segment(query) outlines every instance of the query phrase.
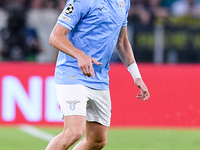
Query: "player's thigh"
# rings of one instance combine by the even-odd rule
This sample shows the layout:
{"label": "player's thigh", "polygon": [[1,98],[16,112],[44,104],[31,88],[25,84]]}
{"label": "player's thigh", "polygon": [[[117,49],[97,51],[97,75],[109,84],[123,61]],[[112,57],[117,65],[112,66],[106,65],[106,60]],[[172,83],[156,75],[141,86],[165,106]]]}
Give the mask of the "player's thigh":
{"label": "player's thigh", "polygon": [[86,117],[84,116],[74,115],[70,115],[72,116],[65,116],[64,119],[64,126],[63,130],[65,131],[69,131],[73,133],[83,134],[85,131],[86,121]]}
{"label": "player's thigh", "polygon": [[87,120],[86,125],[86,137],[87,141],[100,141],[98,142],[105,141],[106,143],[107,139],[107,135],[109,130],[109,127],[107,126],[105,126],[97,122],[88,122]]}

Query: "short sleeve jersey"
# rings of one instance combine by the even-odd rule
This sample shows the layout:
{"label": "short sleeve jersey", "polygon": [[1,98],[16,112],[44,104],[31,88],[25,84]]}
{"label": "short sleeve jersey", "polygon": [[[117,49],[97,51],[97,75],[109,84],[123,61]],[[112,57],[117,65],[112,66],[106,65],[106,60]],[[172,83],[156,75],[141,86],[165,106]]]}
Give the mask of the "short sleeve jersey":
{"label": "short sleeve jersey", "polygon": [[109,78],[108,74],[109,70],[109,62],[112,54],[116,45],[121,28],[127,26],[127,21],[128,13],[130,6],[130,0],[67,0],[67,4],[58,18],[57,24],[61,25],[70,30],[67,36],[68,38],[75,47],[81,50],[86,54],[94,58],[102,64],[100,66],[93,64],[94,69],[95,73],[95,77],[87,77],[83,74],[79,68],[78,63],[76,59],[60,51],[59,52],[56,64],[55,75],[55,82],[58,84],[82,84],[89,87],[94,89],[105,90],[109,89]]}

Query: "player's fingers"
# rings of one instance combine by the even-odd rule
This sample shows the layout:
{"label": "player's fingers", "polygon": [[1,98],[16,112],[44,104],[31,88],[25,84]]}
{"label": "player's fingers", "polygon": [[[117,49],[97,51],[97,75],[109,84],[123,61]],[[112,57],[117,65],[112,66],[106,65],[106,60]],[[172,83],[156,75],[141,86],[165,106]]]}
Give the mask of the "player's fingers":
{"label": "player's fingers", "polygon": [[80,69],[85,76],[91,76],[86,66],[81,66]]}
{"label": "player's fingers", "polygon": [[92,65],[88,68],[89,70],[90,76],[94,77],[95,75],[93,66]]}
{"label": "player's fingers", "polygon": [[137,93],[137,97],[140,97],[142,95],[138,94]]}
{"label": "player's fingers", "polygon": [[149,97],[146,97],[142,98],[142,101],[146,101],[148,98]]}
{"label": "player's fingers", "polygon": [[150,96],[148,91],[144,91],[146,92],[143,92],[143,96],[144,95],[142,99],[144,101],[146,101]]}
{"label": "player's fingers", "polygon": [[85,76],[90,77],[92,76],[93,78],[95,76],[93,66],[92,65],[87,67],[85,66],[86,67],[81,67],[81,70]]}
{"label": "player's fingers", "polygon": [[92,62],[97,65],[101,65],[102,63],[99,62],[93,58]]}
{"label": "player's fingers", "polygon": [[141,101],[146,101],[150,96],[148,92],[147,91],[143,92],[145,91],[142,92],[137,94],[136,98],[137,96],[137,98],[143,100]]}
{"label": "player's fingers", "polygon": [[138,93],[137,96],[142,96],[143,94],[142,93]]}
{"label": "player's fingers", "polygon": [[143,94],[142,93],[138,93],[136,97],[136,98],[141,99],[143,98]]}
{"label": "player's fingers", "polygon": [[148,97],[146,96],[144,97],[140,100],[144,101],[148,100]]}
{"label": "player's fingers", "polygon": [[136,98],[141,99],[145,98],[143,97],[145,96],[136,96]]}

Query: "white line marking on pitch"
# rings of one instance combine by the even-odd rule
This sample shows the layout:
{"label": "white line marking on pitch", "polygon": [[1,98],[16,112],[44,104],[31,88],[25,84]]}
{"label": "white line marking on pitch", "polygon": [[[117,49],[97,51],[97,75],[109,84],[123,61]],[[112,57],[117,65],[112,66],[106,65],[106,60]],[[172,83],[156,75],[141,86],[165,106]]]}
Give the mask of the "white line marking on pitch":
{"label": "white line marking on pitch", "polygon": [[35,137],[42,139],[46,141],[49,141],[54,138],[54,135],[47,133],[41,130],[39,130],[39,129],[29,125],[20,125],[19,129],[20,127],[20,131],[21,130]]}

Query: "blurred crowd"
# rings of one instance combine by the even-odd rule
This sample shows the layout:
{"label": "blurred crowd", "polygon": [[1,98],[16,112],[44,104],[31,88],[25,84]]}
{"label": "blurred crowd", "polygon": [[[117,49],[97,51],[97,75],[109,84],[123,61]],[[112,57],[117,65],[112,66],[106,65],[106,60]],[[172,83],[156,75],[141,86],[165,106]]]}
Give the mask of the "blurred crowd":
{"label": "blurred crowd", "polygon": [[57,52],[53,47],[49,45],[48,39],[52,29],[54,26],[58,16],[63,8],[66,2],[65,0],[7,0],[5,1],[0,1],[0,16],[1,20],[0,25],[0,46],[1,60],[27,61],[50,62],[55,61],[56,56]]}
{"label": "blurred crowd", "polygon": [[[1,17],[0,26],[0,60],[11,60],[47,62],[52,62],[56,60],[57,51],[53,47],[49,45],[48,41],[50,33],[56,21],[58,16],[62,10],[67,0],[7,0],[5,1],[0,1],[0,19]],[[161,21],[165,21],[168,17],[172,16],[177,17],[186,16],[190,16],[196,18],[200,18],[200,0],[131,0],[131,6],[128,19],[129,21],[128,27],[129,31],[129,37],[132,38],[134,33],[133,34],[133,29],[135,25],[144,26],[153,26],[157,20]]]}
{"label": "blurred crowd", "polygon": [[133,22],[135,25],[135,23],[139,23],[141,25],[151,25],[155,23],[155,20],[164,20],[171,16],[177,17],[188,16],[194,17],[196,18],[200,18],[200,0],[131,0],[131,8],[129,14],[129,21]]}

